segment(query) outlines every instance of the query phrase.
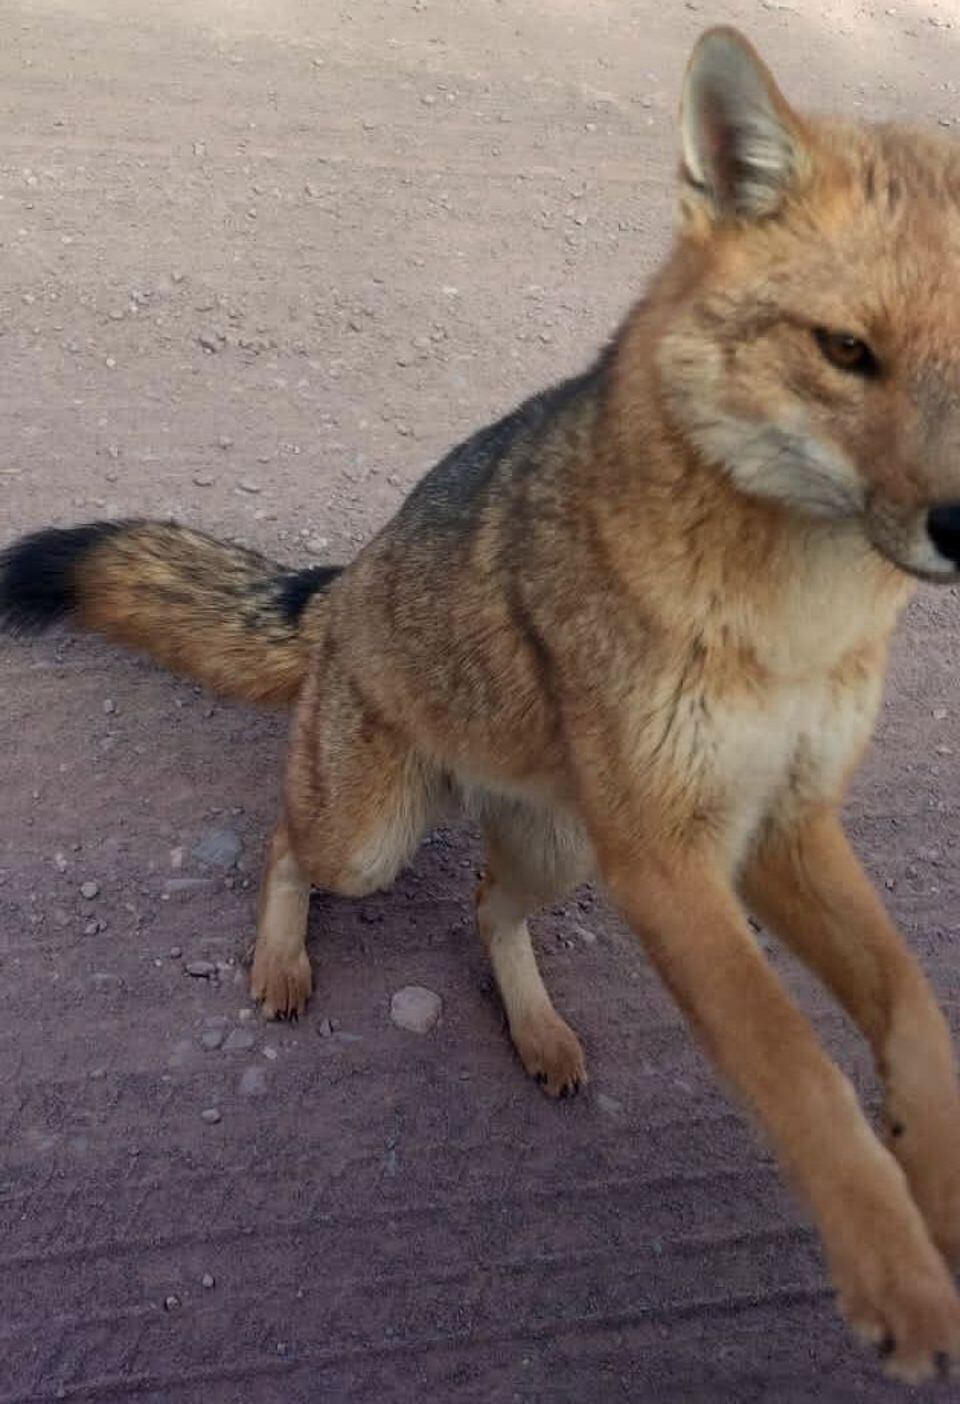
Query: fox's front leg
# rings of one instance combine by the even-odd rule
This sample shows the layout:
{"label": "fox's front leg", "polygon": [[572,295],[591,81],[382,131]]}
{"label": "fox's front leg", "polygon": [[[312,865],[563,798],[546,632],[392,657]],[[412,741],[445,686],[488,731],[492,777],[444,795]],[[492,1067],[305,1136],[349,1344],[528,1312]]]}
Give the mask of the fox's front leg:
{"label": "fox's front leg", "polygon": [[858,1335],[889,1348],[888,1370],[909,1381],[928,1377],[949,1359],[960,1360],[960,1298],[897,1163],[872,1132],[849,1083],[819,1045],[812,1028],[788,996],[755,943],[719,862],[676,843],[660,850],[639,841],[640,823],[626,844],[598,825],[592,834],[602,873],[721,1073],[754,1112],[788,1174],[812,1210],[821,1233],[843,1313]]}
{"label": "fox's front leg", "polygon": [[906,1172],[913,1194],[940,1249],[960,1267],[960,1092],[950,1031],[925,977],[900,937],[852,851],[835,813],[825,810],[788,831],[771,835],[746,871],[742,889],[745,900],[758,917],[789,944],[830,988],[867,1036],[885,1086],[889,1145]]}

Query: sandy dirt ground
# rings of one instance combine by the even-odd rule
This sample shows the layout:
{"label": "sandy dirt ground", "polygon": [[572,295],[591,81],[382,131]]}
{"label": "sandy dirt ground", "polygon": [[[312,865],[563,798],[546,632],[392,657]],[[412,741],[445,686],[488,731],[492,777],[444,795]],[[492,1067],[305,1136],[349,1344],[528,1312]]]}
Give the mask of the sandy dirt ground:
{"label": "sandy dirt ground", "polygon": [[[535,928],[549,985],[588,1046],[593,1082],[576,1102],[550,1105],[515,1064],[471,921],[476,845],[468,831],[439,831],[392,893],[357,904],[317,899],[311,929],[319,992],[299,1026],[264,1026],[249,1008],[240,964],[252,933],[259,849],[276,807],[285,722],[212,699],[94,641],[64,636],[0,647],[0,1403],[107,1398],[154,1404],[381,1404],[409,1400],[593,1404],[799,1404],[900,1398],[837,1325],[818,1246],[741,1117],[727,1105],[629,934],[590,890],[539,918]],[[4,539],[40,524],[128,514],[171,515],[298,563],[349,558],[441,450],[537,388],[585,364],[639,290],[670,235],[675,102],[687,48],[702,26],[725,18],[753,35],[798,103],[960,124],[960,4],[663,0],[221,0],[4,0],[0,5],[0,522]],[[849,807],[857,842],[960,1027],[960,732],[956,671],[960,601],[951,590],[922,595],[903,628],[877,744]],[[774,949],[770,955],[874,1106],[876,1092],[861,1046],[826,1000]],[[420,1037],[390,1023],[391,994],[417,983],[443,999],[438,1028]]]}

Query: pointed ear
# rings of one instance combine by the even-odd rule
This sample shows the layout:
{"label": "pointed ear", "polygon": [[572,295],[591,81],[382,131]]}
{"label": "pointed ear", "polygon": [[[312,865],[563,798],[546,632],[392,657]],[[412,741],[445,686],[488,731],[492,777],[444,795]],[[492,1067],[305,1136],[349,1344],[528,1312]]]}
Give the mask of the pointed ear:
{"label": "pointed ear", "polygon": [[686,72],[681,108],[682,153],[686,203],[703,208],[711,220],[727,218],[757,219],[776,211],[791,185],[801,176],[805,160],[803,124],[780,93],[768,70],[746,39],[733,28],[721,27],[708,30],[696,44]]}

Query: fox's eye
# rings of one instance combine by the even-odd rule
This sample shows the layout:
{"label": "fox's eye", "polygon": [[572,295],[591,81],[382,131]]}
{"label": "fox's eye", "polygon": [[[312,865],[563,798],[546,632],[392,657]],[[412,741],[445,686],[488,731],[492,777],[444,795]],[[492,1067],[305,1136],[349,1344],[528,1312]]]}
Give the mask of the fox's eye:
{"label": "fox's eye", "polygon": [[814,333],[819,347],[825,358],[837,369],[869,378],[878,374],[879,368],[876,358],[866,343],[852,334],[841,332],[835,332],[822,328],[816,328]]}

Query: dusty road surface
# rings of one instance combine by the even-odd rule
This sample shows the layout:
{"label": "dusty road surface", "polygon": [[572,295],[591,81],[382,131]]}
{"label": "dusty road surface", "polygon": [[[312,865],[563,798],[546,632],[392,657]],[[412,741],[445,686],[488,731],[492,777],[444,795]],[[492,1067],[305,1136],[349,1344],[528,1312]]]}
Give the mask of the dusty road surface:
{"label": "dusty road surface", "polygon": [[[588,1046],[593,1082],[576,1102],[549,1105],[515,1065],[471,922],[476,849],[470,833],[440,831],[391,894],[354,905],[318,899],[311,924],[319,992],[299,1026],[263,1026],[247,1001],[240,964],[252,932],[259,851],[276,806],[284,720],[226,705],[96,642],[62,636],[0,648],[0,1402],[105,1399],[168,1404],[460,1401],[829,1404],[900,1397],[837,1326],[818,1247],[741,1118],[725,1102],[629,935],[590,891],[536,922],[548,983]],[[960,124],[960,3],[582,0],[230,0],[4,0],[0,5],[0,517],[3,539],[40,524],[123,514],[169,514],[296,562],[347,559],[442,449],[538,387],[584,364],[638,291],[669,234],[675,98],[688,45],[706,22],[729,19],[754,36],[797,101]],[[923,596],[906,622],[876,749],[850,806],[857,841],[960,1027],[960,734],[956,663],[960,600],[950,591]],[[773,952],[829,1043],[876,1101],[863,1050],[825,999]],[[390,1023],[391,994],[414,983],[442,997],[439,1027],[420,1037]]]}

